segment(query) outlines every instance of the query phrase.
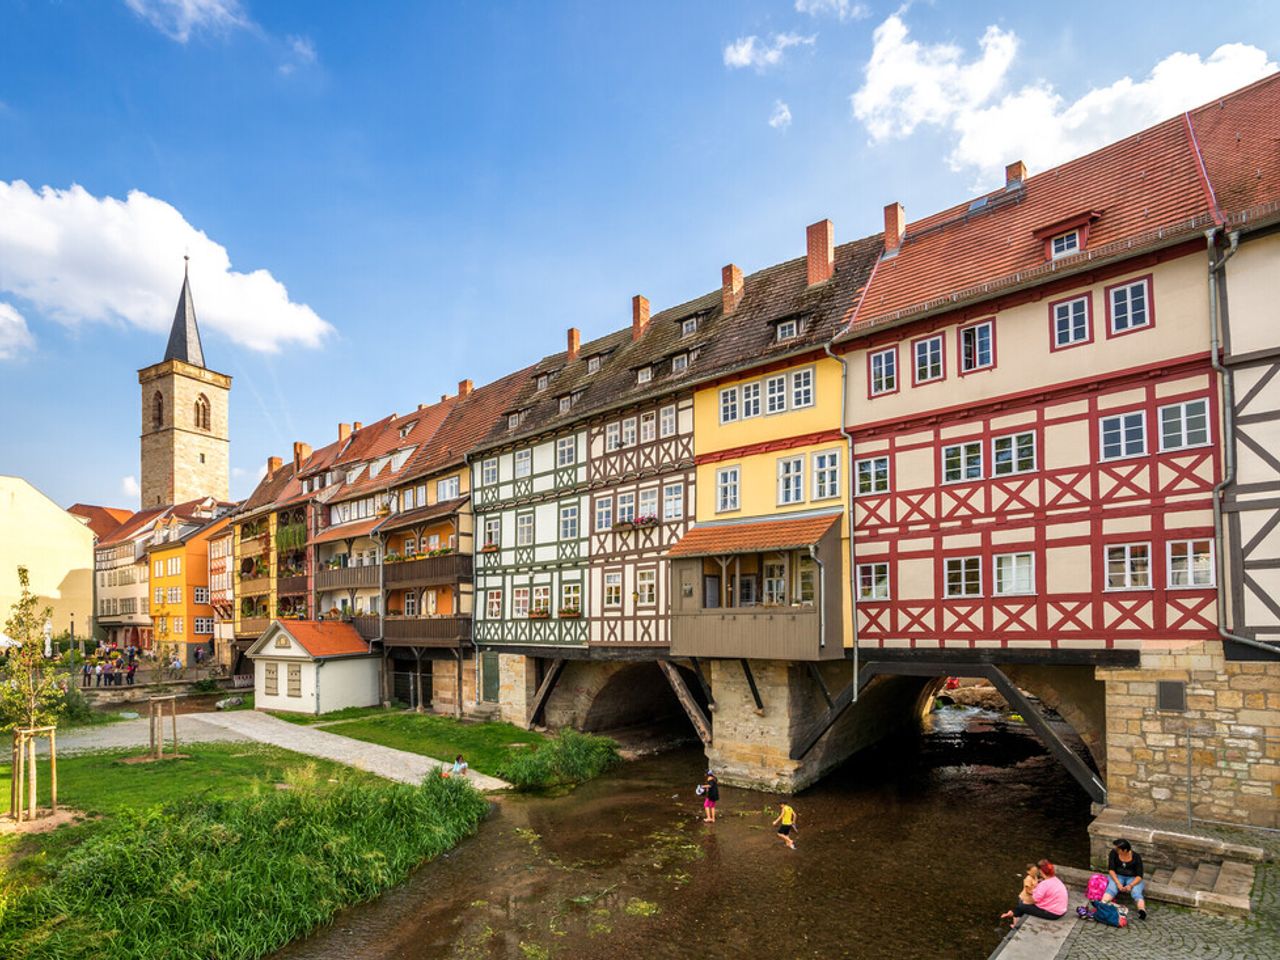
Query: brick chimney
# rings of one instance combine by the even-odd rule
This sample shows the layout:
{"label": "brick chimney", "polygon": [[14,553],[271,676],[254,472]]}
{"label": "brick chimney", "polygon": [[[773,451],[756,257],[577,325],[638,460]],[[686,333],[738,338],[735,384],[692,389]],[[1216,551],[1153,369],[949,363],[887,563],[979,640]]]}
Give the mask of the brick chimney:
{"label": "brick chimney", "polygon": [[300,442],[294,442],[293,446],[294,466],[295,471],[299,470],[303,462],[311,456],[312,452],[312,448],[308,444]]}
{"label": "brick chimney", "polygon": [[632,340],[636,341],[642,336],[649,323],[650,317],[650,304],[647,298],[641,295],[634,295],[632,302]]}
{"label": "brick chimney", "polygon": [[358,431],[362,429],[363,423],[359,421],[354,421],[352,425],[353,431]]}
{"label": "brick chimney", "polygon": [[580,331],[576,328],[570,327],[567,332],[567,359],[570,363],[578,358],[580,347]]}
{"label": "brick chimney", "polygon": [[898,250],[905,234],[905,212],[903,206],[896,202],[885,206],[884,211],[884,245],[886,252],[894,252]]}
{"label": "brick chimney", "polygon": [[743,291],[743,276],[740,268],[733,264],[728,264],[722,268],[722,310],[724,315],[732,314],[740,301]]}
{"label": "brick chimney", "polygon": [[348,439],[352,431],[351,425],[348,423],[338,423],[338,441],[342,442]]}
{"label": "brick chimney", "polygon": [[1028,173],[1026,165],[1023,161],[1019,160],[1006,165],[1006,188],[1010,188],[1024,181],[1027,177]]}
{"label": "brick chimney", "polygon": [[266,477],[270,477],[282,467],[282,458],[276,456],[272,456],[267,459],[266,465],[267,469]]}
{"label": "brick chimney", "polygon": [[458,382],[458,397],[465,397],[471,394],[473,390],[473,381],[470,379],[465,379]]}
{"label": "brick chimney", "polygon": [[834,268],[834,240],[833,225],[830,220],[824,219],[807,227],[807,273],[809,286],[824,283],[832,277]]}

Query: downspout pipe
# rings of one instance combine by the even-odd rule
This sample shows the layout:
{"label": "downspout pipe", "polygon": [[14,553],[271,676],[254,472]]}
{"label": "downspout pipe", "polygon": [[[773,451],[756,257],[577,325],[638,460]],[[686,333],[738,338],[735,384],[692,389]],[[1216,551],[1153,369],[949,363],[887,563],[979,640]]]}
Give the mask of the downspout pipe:
{"label": "downspout pipe", "polygon": [[[818,597],[819,647],[824,650],[826,636],[825,611],[826,601],[825,588],[819,590]],[[818,554],[816,545],[809,544],[809,555],[818,568],[819,583],[825,584],[825,565]]]}
{"label": "downspout pipe", "polygon": [[859,669],[858,621],[854,517],[852,494],[854,478],[854,450],[853,435],[846,429],[849,368],[844,354],[838,355],[832,350],[831,341],[823,344],[826,355],[840,362],[842,370],[841,380],[840,433],[846,442],[847,458],[847,470],[846,493],[848,505],[846,511],[848,526],[848,572],[851,610],[852,652],[852,692],[851,703],[856,703],[858,699],[859,685],[857,681]]}
{"label": "downspout pipe", "polygon": [[1210,356],[1212,366],[1220,378],[1222,399],[1223,475],[1212,491],[1212,507],[1216,554],[1215,558],[1217,630],[1223,640],[1276,654],[1280,651],[1277,646],[1233,633],[1228,624],[1226,589],[1222,497],[1227,487],[1234,485],[1236,474],[1234,390],[1234,376],[1232,371],[1222,363],[1220,355],[1221,344],[1220,329],[1229,323],[1228,311],[1222,302],[1222,292],[1226,285],[1226,264],[1239,248],[1239,231],[1228,234],[1229,247],[1220,253],[1218,246],[1219,227],[1205,232],[1208,260]]}

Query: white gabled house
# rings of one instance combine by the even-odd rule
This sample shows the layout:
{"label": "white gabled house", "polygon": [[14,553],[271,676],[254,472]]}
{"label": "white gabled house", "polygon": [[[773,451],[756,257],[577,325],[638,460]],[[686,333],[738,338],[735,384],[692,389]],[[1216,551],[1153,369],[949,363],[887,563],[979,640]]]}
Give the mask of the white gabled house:
{"label": "white gabled house", "polygon": [[317,715],[349,707],[374,706],[380,702],[378,655],[370,653],[369,645],[350,623],[338,621],[277,621],[272,622],[246,654],[254,666],[255,707]]}

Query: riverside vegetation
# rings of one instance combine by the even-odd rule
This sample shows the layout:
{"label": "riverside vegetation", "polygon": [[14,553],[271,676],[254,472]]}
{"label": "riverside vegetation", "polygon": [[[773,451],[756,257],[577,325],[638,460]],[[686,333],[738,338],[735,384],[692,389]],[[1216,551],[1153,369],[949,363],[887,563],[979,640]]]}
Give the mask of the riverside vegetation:
{"label": "riverside vegetation", "polygon": [[474,831],[487,810],[487,802],[463,780],[429,777],[419,786],[391,783],[279,751],[236,744],[192,747],[192,760],[124,766],[121,754],[77,757],[65,762],[65,791],[71,804],[103,816],[38,837],[4,839],[8,862],[0,887],[0,956],[17,960],[122,960],[136,957],[258,959],[331,919],[339,908],[368,900],[400,881],[417,865],[448,850]]}
{"label": "riverside vegetation", "polygon": [[594,778],[609,769],[620,761],[617,743],[610,738],[582,733],[567,728],[535,748],[520,752],[510,752],[505,760],[498,766],[496,775],[512,784],[517,790],[528,791],[573,786]]}

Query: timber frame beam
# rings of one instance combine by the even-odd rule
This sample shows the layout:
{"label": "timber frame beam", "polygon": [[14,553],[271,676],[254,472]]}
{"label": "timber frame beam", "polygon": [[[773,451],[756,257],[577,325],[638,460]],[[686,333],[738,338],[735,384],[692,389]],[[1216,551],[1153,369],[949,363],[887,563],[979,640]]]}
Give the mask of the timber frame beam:
{"label": "timber frame beam", "polygon": [[705,746],[710,746],[712,742],[712,730],[710,721],[690,692],[677,666],[668,660],[659,659],[657,662],[681,705]]}
{"label": "timber frame beam", "polygon": [[561,658],[553,658],[536,692],[529,709],[528,725],[533,726],[542,723],[546,705],[550,695],[563,671],[565,660]]}

